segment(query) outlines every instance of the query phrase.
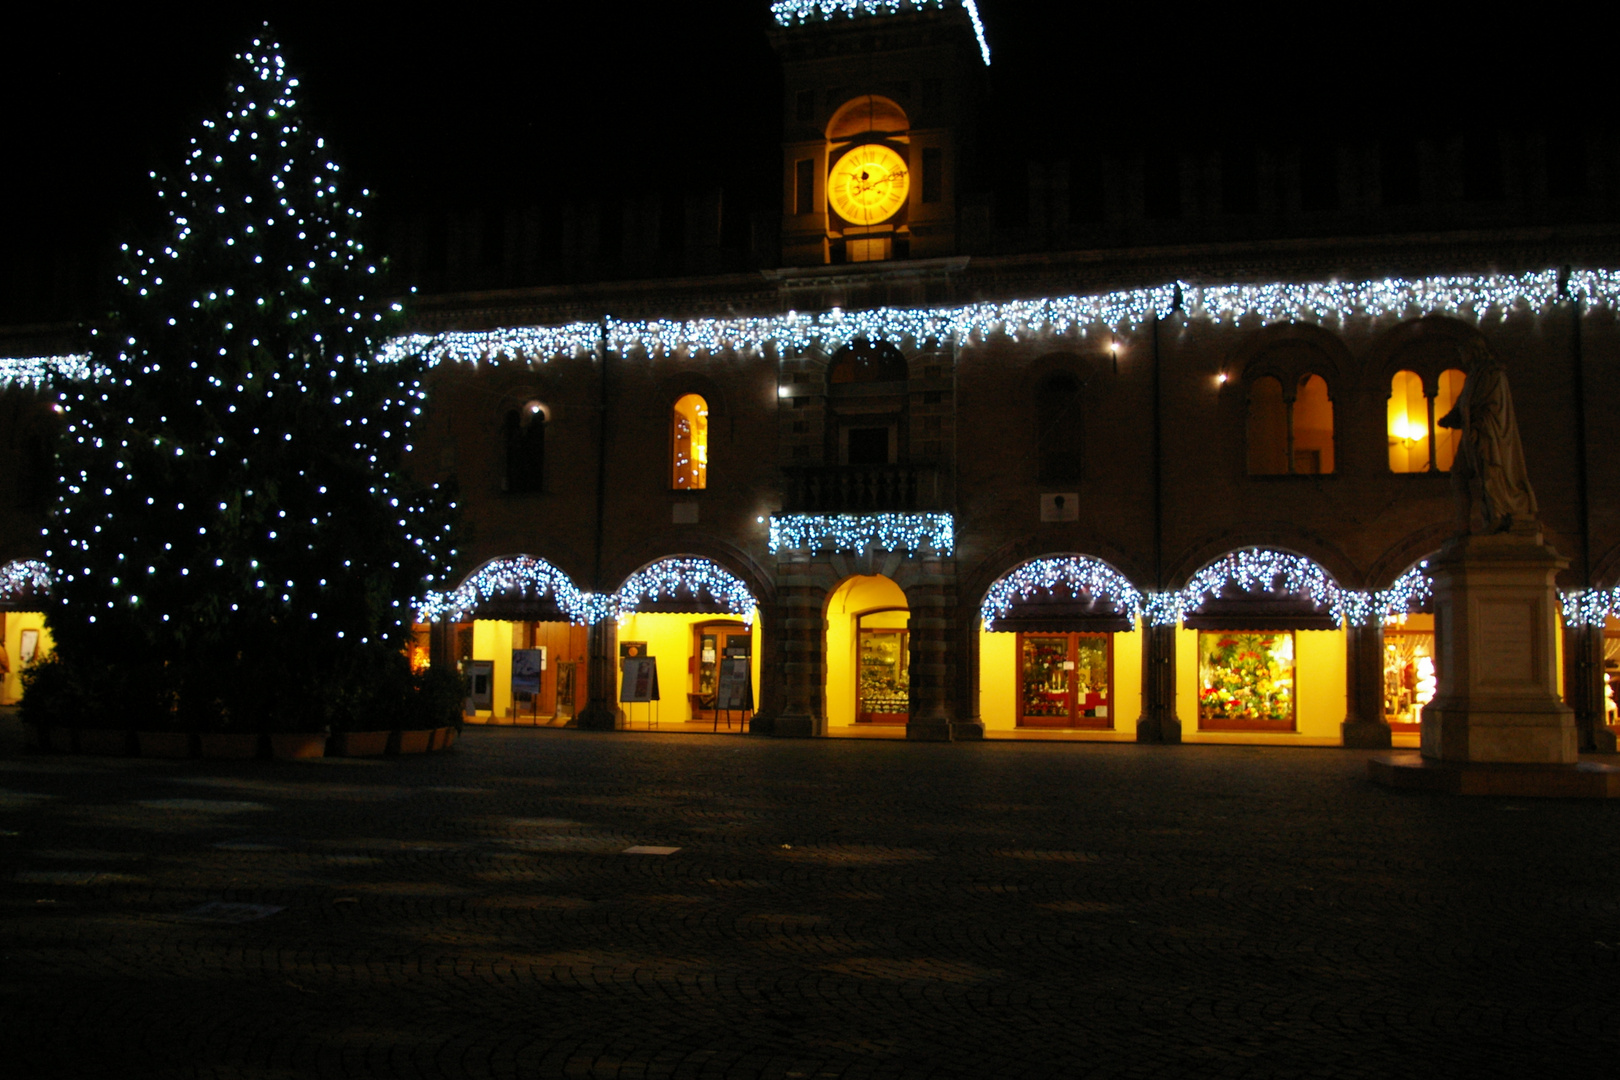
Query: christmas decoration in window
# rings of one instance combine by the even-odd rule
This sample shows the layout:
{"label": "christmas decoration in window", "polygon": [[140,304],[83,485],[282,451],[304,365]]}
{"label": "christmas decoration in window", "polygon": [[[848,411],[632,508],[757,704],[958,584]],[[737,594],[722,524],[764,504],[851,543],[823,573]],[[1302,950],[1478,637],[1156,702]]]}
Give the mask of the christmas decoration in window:
{"label": "christmas decoration in window", "polygon": [[1292,731],[1295,727],[1295,641],[1293,631],[1262,633],[1200,631],[1198,637],[1199,683],[1198,723],[1200,731],[1265,730]]}
{"label": "christmas decoration in window", "polygon": [[680,490],[701,490],[707,487],[709,412],[705,398],[696,394],[686,394],[674,404],[672,420],[672,488]]}

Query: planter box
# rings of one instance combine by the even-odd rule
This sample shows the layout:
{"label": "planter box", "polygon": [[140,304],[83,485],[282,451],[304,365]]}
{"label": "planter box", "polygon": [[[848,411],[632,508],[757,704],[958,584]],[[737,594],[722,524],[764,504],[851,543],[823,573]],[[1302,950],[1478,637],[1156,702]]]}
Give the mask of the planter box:
{"label": "planter box", "polygon": [[313,733],[270,733],[269,738],[272,757],[278,760],[290,760],[319,758],[324,756],[327,743],[327,736],[323,731]]}
{"label": "planter box", "polygon": [[441,749],[449,749],[453,747],[459,735],[459,728],[452,726],[444,728],[445,736]]}
{"label": "planter box", "polygon": [[208,759],[252,759],[258,755],[260,736],[256,733],[204,733],[199,736],[201,756]]}
{"label": "planter box", "polygon": [[329,749],[332,756],[355,757],[366,757],[381,756],[386,753],[392,732],[387,730],[362,732],[341,732],[334,734]]}
{"label": "planter box", "polygon": [[431,730],[429,748],[430,751],[439,751],[447,748],[447,728],[436,728]]}
{"label": "planter box", "polygon": [[101,729],[80,729],[75,733],[78,753],[103,756],[128,756],[130,739],[128,731]]}
{"label": "planter box", "polygon": [[191,735],[185,732],[143,732],[137,734],[140,756],[150,758],[183,759],[191,757]]}
{"label": "planter box", "polygon": [[425,753],[429,750],[433,733],[431,729],[425,730],[403,730],[399,732],[398,753],[403,754],[418,754]]}

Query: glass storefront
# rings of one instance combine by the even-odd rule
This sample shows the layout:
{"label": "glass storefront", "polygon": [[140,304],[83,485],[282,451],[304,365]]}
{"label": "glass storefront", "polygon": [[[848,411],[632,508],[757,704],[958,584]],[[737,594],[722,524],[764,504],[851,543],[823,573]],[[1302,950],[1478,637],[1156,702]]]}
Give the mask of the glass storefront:
{"label": "glass storefront", "polygon": [[1295,700],[1295,637],[1293,631],[1257,632],[1198,631],[1198,722],[1200,731],[1294,731],[1296,727]]}
{"label": "glass storefront", "polygon": [[856,719],[857,723],[902,724],[907,723],[909,711],[909,634],[907,630],[886,628],[870,629],[862,627],[859,632],[858,706]]}
{"label": "glass storefront", "polygon": [[1421,709],[1433,699],[1437,686],[1433,615],[1403,614],[1391,618],[1384,630],[1384,715],[1392,731],[1409,733],[1421,731]]}
{"label": "glass storefront", "polygon": [[1112,634],[1059,633],[1061,634],[1019,634],[1020,680],[1018,727],[1110,729],[1113,725],[1111,701],[1112,665]]}

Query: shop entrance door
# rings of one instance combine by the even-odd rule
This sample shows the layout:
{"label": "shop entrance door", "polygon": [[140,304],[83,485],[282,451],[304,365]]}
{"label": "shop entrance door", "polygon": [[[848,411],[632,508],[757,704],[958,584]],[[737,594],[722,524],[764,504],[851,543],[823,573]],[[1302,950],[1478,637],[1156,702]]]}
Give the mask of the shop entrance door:
{"label": "shop entrance door", "polygon": [[747,640],[752,632],[748,627],[740,623],[702,624],[694,628],[693,652],[688,664],[692,673],[692,712],[694,720],[712,721],[716,720],[716,702],[721,664],[728,645],[734,639]]}
{"label": "shop entrance door", "polygon": [[1027,727],[1105,730],[1113,728],[1112,691],[1112,634],[1071,632],[1043,634],[1019,633],[1020,692],[1017,725]]}
{"label": "shop entrance door", "polygon": [[904,629],[880,628],[860,628],[859,633],[856,723],[903,725],[909,721],[909,632]]}

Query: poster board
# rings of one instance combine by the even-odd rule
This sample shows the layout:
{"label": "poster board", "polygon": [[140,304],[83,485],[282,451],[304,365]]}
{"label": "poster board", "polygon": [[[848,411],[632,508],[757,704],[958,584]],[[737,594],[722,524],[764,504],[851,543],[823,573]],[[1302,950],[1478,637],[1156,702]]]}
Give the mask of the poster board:
{"label": "poster board", "polygon": [[721,660],[715,702],[715,709],[752,711],[753,707],[750,657],[747,648],[747,641],[743,640],[727,646]]}
{"label": "poster board", "polygon": [[468,681],[469,692],[465,705],[465,715],[475,715],[479,710],[493,711],[493,661],[466,660],[461,663],[462,670]]}
{"label": "poster board", "polygon": [[512,649],[511,685],[514,699],[521,695],[538,695],[540,688],[541,673],[545,666],[545,648]]}
{"label": "poster board", "polygon": [[623,675],[619,698],[621,703],[651,702],[660,700],[656,660],[649,656],[621,659]]}

